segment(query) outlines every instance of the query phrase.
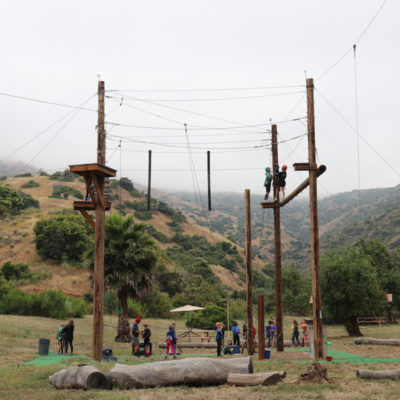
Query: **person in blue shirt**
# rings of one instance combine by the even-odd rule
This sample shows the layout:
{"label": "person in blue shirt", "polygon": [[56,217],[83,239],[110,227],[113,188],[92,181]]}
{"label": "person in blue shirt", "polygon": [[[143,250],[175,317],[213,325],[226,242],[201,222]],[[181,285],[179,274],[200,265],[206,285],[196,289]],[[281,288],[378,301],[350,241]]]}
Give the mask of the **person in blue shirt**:
{"label": "person in blue shirt", "polygon": [[169,328],[166,334],[166,350],[164,359],[166,360],[170,351],[173,355],[173,358],[176,359],[176,354],[175,350],[174,343],[176,340],[176,335],[175,330],[173,327],[173,325],[169,325]]}
{"label": "person in blue shirt", "polygon": [[270,320],[269,319],[268,324],[266,327],[266,336],[268,341],[267,346],[267,347],[271,347],[272,341],[272,321]]}
{"label": "person in blue shirt", "polygon": [[219,357],[223,356],[221,354],[222,349],[223,335],[223,327],[221,323],[217,323],[216,326],[216,332],[217,350],[217,356]]}
{"label": "person in blue shirt", "polygon": [[273,347],[275,344],[275,340],[276,328],[276,324],[275,326],[274,321],[272,321],[271,330],[271,343]]}
{"label": "person in blue shirt", "polygon": [[233,325],[232,329],[233,337],[233,345],[238,345],[240,348],[240,329],[237,322],[234,322]]}

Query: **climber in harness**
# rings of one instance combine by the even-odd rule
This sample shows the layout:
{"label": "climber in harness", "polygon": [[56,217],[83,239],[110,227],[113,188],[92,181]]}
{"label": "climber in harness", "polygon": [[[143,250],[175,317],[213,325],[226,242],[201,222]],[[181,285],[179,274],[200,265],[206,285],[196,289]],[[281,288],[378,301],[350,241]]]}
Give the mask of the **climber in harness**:
{"label": "climber in harness", "polygon": [[264,199],[264,201],[268,201],[269,193],[270,193],[272,177],[271,170],[268,166],[266,169],[265,167],[265,178],[264,185],[266,189],[266,193]]}
{"label": "climber in harness", "polygon": [[287,172],[286,174],[287,166],[283,164],[281,171],[279,171],[279,167],[277,164],[274,168],[273,178],[274,182],[274,200],[278,200],[279,198],[279,192],[282,192],[283,200],[285,197],[285,192],[286,180]]}

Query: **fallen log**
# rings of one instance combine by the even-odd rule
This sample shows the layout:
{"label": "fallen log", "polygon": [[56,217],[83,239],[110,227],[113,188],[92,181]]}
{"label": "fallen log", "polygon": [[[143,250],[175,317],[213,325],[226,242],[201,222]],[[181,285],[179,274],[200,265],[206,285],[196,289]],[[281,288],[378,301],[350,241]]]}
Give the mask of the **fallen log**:
{"label": "fallen log", "polygon": [[133,366],[117,364],[111,369],[108,378],[112,386],[120,389],[143,388],[178,385],[186,385],[197,386],[226,384],[229,373],[235,373],[246,374],[253,373],[252,361],[250,357],[242,357],[226,359],[198,358],[197,357],[178,360],[157,362]]}
{"label": "fallen log", "polygon": [[354,339],[354,343],[358,345],[362,344],[369,345],[381,345],[396,346],[400,346],[400,339],[382,339],[367,337],[361,337],[363,338],[358,338]]}
{"label": "fallen log", "polygon": [[286,377],[286,371],[277,371],[275,372],[262,373],[250,374],[245,374],[229,373],[227,381],[228,385],[243,386],[256,386],[260,385],[267,386],[276,384]]}
{"label": "fallen log", "polygon": [[[218,347],[217,346],[216,342],[180,342],[177,344],[178,348],[212,348],[216,349]],[[159,348],[166,348],[166,343],[159,343]]]}
{"label": "fallen log", "polygon": [[400,369],[390,370],[379,370],[381,371],[371,370],[370,370],[361,369],[357,370],[356,375],[358,378],[367,379],[384,379],[399,380],[400,378]]}
{"label": "fallen log", "polygon": [[91,366],[75,366],[70,368],[61,370],[49,377],[50,383],[58,389],[109,389],[109,382],[105,375],[101,373],[98,369]]}

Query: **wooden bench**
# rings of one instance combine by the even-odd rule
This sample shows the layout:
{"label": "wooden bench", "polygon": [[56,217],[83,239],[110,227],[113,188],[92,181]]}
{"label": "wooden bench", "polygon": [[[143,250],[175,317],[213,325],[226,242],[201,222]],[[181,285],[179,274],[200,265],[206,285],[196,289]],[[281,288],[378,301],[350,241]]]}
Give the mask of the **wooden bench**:
{"label": "wooden bench", "polygon": [[357,319],[357,323],[360,324],[378,324],[379,326],[383,324],[386,324],[386,319],[383,317],[377,317],[373,316],[375,317],[358,317]]}

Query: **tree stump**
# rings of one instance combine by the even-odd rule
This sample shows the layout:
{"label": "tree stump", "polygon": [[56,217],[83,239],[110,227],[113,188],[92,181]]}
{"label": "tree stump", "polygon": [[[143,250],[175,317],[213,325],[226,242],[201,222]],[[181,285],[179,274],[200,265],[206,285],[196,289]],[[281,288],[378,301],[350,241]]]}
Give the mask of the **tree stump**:
{"label": "tree stump", "polygon": [[361,369],[357,370],[356,375],[358,378],[367,379],[384,379],[399,380],[400,378],[400,369],[390,370],[379,370],[381,371],[371,370],[370,370]]}
{"label": "tree stump", "polygon": [[318,362],[314,362],[309,366],[308,366],[305,372],[301,374],[300,375],[297,381],[297,383],[303,383],[301,382],[312,383],[331,383],[331,381],[328,377],[327,367],[322,364]]}
{"label": "tree stump", "polygon": [[117,364],[111,369],[108,378],[112,386],[121,389],[144,388],[148,388],[164,386],[181,385],[201,386],[206,385],[217,385],[227,383],[229,373],[233,373],[248,374],[253,372],[252,362],[250,357],[243,357],[224,359],[200,358],[196,357],[179,360],[157,362],[133,366]]}
{"label": "tree stump", "polygon": [[245,374],[229,373],[227,381],[228,385],[243,386],[256,386],[260,385],[267,386],[276,384],[286,377],[286,371],[277,371],[275,372],[262,373],[250,374]]}
{"label": "tree stump", "polygon": [[400,346],[400,339],[381,339],[368,337],[364,337],[362,338],[358,338],[354,339],[354,343],[357,345],[363,344],[368,345],[381,345],[396,346]]}
{"label": "tree stump", "polygon": [[132,342],[132,336],[131,336],[129,320],[127,316],[123,314],[119,316],[118,322],[117,335],[115,338],[115,342],[128,343]]}
{"label": "tree stump", "polygon": [[50,376],[49,379],[50,383],[58,389],[82,389],[86,390],[91,389],[109,389],[109,383],[107,378],[97,369],[91,366],[75,366],[68,369],[63,369]]}

